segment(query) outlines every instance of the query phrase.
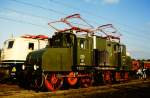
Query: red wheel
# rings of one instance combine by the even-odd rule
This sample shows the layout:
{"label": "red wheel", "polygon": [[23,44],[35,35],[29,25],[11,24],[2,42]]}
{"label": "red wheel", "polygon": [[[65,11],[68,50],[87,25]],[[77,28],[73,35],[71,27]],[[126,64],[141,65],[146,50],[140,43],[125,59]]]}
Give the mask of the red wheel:
{"label": "red wheel", "polygon": [[110,74],[111,74],[110,71],[105,71],[104,74],[104,80],[109,81],[111,79]]}
{"label": "red wheel", "polygon": [[128,80],[129,79],[129,75],[128,72],[125,72],[125,80]]}
{"label": "red wheel", "polygon": [[75,77],[75,73],[74,72],[70,72],[67,79],[68,83],[72,86],[76,85],[78,80],[78,79],[79,78]]}
{"label": "red wheel", "polygon": [[47,74],[45,77],[45,84],[46,88],[50,91],[54,91],[60,89],[62,87],[63,83],[63,78],[56,77],[58,76],[54,73],[51,74]]}
{"label": "red wheel", "polygon": [[81,87],[85,87],[86,88],[92,85],[92,78],[90,77],[82,77],[80,81],[81,81],[80,84],[81,82]]}
{"label": "red wheel", "polygon": [[109,71],[104,71],[104,75],[103,79],[104,83],[109,84],[111,83],[111,72]]}
{"label": "red wheel", "polygon": [[120,73],[121,72],[116,72],[115,78],[116,76],[116,81],[120,81],[121,78]]}

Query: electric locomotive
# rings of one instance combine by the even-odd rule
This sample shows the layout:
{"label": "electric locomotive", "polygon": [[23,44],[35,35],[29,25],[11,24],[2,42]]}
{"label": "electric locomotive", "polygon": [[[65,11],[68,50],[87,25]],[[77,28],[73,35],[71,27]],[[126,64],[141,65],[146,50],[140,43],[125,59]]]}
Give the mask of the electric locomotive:
{"label": "electric locomotive", "polygon": [[29,53],[27,56],[25,67],[26,73],[26,78],[25,82],[29,84],[31,87],[31,85],[35,88],[40,88],[45,87],[49,90],[53,91],[58,89],[62,87],[64,83],[72,87],[77,85],[82,87],[86,87],[103,82],[111,82],[123,80],[127,80],[128,78],[129,66],[127,63],[126,58],[127,58],[126,53],[126,46],[120,43],[120,41],[114,41],[107,37],[96,36],[96,35],[85,32],[87,34],[81,35],[83,36],[77,34],[82,30],[78,29],[78,30],[69,29],[60,32],[56,32],[52,37],[53,38],[49,38],[49,44],[46,48],[36,51]]}

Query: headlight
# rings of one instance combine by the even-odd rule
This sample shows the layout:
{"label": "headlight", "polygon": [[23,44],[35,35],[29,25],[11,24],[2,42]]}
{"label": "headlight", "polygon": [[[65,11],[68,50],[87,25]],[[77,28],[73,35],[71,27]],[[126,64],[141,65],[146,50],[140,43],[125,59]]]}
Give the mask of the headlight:
{"label": "headlight", "polygon": [[35,64],[35,65],[33,66],[35,71],[36,70],[40,67]]}
{"label": "headlight", "polygon": [[22,70],[25,70],[25,65],[22,65]]}

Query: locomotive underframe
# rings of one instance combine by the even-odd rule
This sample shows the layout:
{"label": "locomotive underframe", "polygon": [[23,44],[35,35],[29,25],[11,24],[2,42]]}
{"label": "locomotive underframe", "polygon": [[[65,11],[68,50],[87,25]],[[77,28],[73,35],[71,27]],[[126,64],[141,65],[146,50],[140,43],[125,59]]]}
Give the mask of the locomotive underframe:
{"label": "locomotive underframe", "polygon": [[[92,85],[98,85],[108,83],[114,83],[122,81],[125,81],[129,79],[129,75],[128,77],[129,72],[126,70],[120,70],[118,71],[114,69],[116,68],[109,68],[111,69],[106,68],[90,67],[89,66],[85,67],[85,66],[81,68],[84,68],[84,70],[68,71],[43,71],[39,69],[28,74],[32,74],[27,76],[33,76],[27,79],[29,80],[26,81],[30,82],[30,87],[32,84],[32,88],[40,90],[44,88],[45,88],[50,91],[54,91],[61,88],[64,88],[64,84],[65,86],[66,87],[76,87],[74,88],[81,87],[88,87]],[[95,70],[96,69],[98,70]]]}

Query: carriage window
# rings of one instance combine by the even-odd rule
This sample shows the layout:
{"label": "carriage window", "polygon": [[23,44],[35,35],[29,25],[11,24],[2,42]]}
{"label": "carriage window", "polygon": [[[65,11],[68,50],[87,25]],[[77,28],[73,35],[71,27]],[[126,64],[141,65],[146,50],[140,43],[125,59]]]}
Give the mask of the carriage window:
{"label": "carriage window", "polygon": [[8,44],[8,49],[12,48],[14,43],[14,41],[9,41]]}
{"label": "carriage window", "polygon": [[33,50],[34,50],[34,43],[29,43],[28,49]]}

